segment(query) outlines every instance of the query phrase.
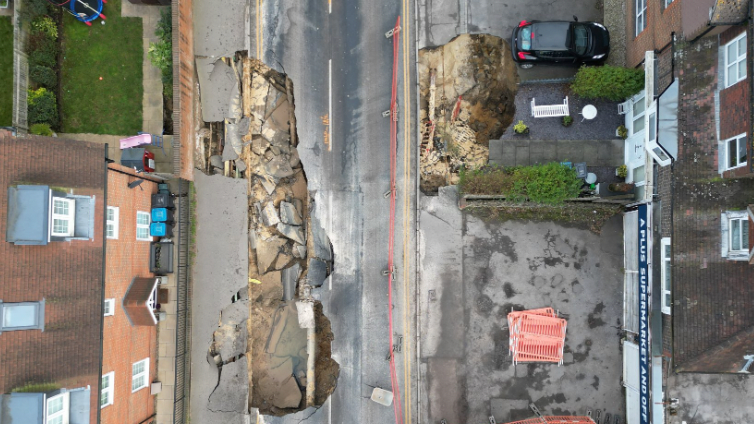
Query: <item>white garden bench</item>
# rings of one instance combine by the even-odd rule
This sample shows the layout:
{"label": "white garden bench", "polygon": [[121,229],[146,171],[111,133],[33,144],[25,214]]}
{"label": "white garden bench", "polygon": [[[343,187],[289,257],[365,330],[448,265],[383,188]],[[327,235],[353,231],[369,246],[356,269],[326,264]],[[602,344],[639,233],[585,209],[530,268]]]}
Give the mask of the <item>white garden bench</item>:
{"label": "white garden bench", "polygon": [[551,117],[557,117],[568,116],[569,114],[568,97],[566,96],[562,104],[550,105],[535,105],[535,98],[532,98],[531,103],[531,113],[534,118]]}

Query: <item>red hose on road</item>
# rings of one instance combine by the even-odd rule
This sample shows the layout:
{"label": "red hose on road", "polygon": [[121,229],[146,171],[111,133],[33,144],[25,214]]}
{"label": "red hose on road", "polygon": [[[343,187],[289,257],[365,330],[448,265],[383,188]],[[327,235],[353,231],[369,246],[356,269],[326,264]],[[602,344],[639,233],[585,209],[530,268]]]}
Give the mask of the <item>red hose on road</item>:
{"label": "red hose on road", "polygon": [[395,222],[396,184],[397,138],[397,83],[398,55],[400,27],[400,15],[397,19],[392,38],[394,50],[390,110],[390,186],[390,212],[388,266],[388,301],[389,335],[390,368],[392,389],[394,396],[394,409],[396,424],[403,424],[403,417],[399,385],[396,372],[393,348],[393,307],[392,292],[394,257],[394,234]]}

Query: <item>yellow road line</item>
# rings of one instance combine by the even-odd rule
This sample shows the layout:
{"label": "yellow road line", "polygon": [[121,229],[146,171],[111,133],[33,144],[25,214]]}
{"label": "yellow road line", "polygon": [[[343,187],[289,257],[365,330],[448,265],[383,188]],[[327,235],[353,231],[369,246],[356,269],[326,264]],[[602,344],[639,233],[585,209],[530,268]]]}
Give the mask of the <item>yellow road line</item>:
{"label": "yellow road line", "polygon": [[403,243],[403,269],[404,291],[404,309],[403,313],[404,331],[404,417],[404,424],[411,424],[412,417],[411,410],[411,341],[409,319],[410,313],[411,297],[409,293],[410,283],[409,232],[409,214],[410,198],[409,191],[411,172],[411,152],[410,148],[411,114],[410,101],[409,44],[410,10],[408,0],[403,0],[402,4],[403,10],[403,27],[400,31],[403,39],[403,82],[404,137],[404,154],[403,225],[404,232]]}
{"label": "yellow road line", "polygon": [[262,56],[263,48],[263,37],[262,14],[262,6],[263,0],[256,0],[256,57],[261,61],[263,60]]}

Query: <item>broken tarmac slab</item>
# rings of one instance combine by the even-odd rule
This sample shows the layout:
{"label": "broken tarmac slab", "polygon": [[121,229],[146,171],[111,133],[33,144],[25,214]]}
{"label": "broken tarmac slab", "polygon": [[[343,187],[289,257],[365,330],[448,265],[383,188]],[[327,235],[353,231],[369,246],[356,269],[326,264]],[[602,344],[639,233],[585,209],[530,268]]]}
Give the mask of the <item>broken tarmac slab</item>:
{"label": "broken tarmac slab", "polygon": [[304,230],[299,226],[289,225],[279,222],[276,227],[278,232],[287,238],[297,243],[301,244],[305,244],[306,240]]}
{"label": "broken tarmac slab", "polygon": [[223,365],[220,369],[220,379],[218,385],[209,397],[208,409],[213,412],[233,412],[248,415],[248,367],[246,358],[240,358],[239,360]]}
{"label": "broken tarmac slab", "polygon": [[233,87],[238,85],[233,69],[218,58],[196,58],[196,65],[199,83],[202,118],[203,122],[220,122],[224,120],[230,109],[230,100],[233,93]]}
{"label": "broken tarmac slab", "polygon": [[[290,225],[299,226],[303,224],[303,221],[301,216],[294,204],[284,201],[280,203],[280,218],[282,223]],[[303,242],[300,243],[304,244]]]}
{"label": "broken tarmac slab", "polygon": [[222,325],[213,333],[214,345],[213,352],[220,355],[221,361],[225,363],[230,360],[238,357],[246,353],[248,337],[248,331],[246,327],[246,321],[239,325]]}

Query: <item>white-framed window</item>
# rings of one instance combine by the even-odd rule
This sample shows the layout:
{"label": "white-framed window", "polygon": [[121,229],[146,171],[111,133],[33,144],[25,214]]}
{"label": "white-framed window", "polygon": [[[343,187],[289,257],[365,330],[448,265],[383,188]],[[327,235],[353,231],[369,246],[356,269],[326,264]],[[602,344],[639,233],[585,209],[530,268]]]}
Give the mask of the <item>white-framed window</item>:
{"label": "white-framed window", "polygon": [[645,126],[645,119],[644,117],[646,109],[645,99],[645,95],[643,93],[637,97],[639,98],[633,101],[632,110],[632,125],[631,134],[635,134],[639,132],[644,130]]}
{"label": "white-framed window", "polygon": [[137,213],[136,220],[137,224],[136,229],[136,236],[137,240],[148,241],[152,241],[152,237],[150,235],[150,229],[151,217],[148,212],[144,212],[138,211]]}
{"label": "white-framed window", "polygon": [[45,303],[44,300],[39,302],[29,302],[7,303],[0,302],[0,333],[7,331],[30,330],[44,330],[44,315]]}
{"label": "white-framed window", "polygon": [[106,213],[106,237],[109,239],[117,239],[119,231],[119,208],[117,207],[108,206]]}
{"label": "white-framed window", "polygon": [[105,299],[104,306],[104,316],[112,316],[114,315],[115,307],[115,299],[113,298],[108,298],[110,299]]}
{"label": "white-framed window", "polygon": [[726,211],[721,214],[721,256],[731,260],[749,260],[749,218],[747,210],[740,210],[736,211]]}
{"label": "white-framed window", "polygon": [[147,358],[138,362],[137,362],[132,365],[132,392],[135,392],[148,386],[148,382],[149,370],[149,358]]}
{"label": "white-framed window", "polygon": [[68,424],[69,420],[69,406],[70,400],[68,391],[47,399],[47,410],[45,424]]}
{"label": "white-framed window", "polygon": [[746,78],[747,72],[746,65],[746,32],[743,33],[728,43],[724,46],[725,58],[725,88],[729,87]]}
{"label": "white-framed window", "polygon": [[725,140],[726,162],[726,169],[732,169],[747,165],[748,154],[747,149],[747,140],[746,133],[744,133],[727,140]]}
{"label": "white-framed window", "polygon": [[51,235],[59,237],[69,237],[73,235],[74,231],[75,205],[75,201],[71,199],[52,197],[52,204]]}
{"label": "white-framed window", "polygon": [[635,36],[638,36],[646,27],[647,1],[648,0],[636,0],[635,3],[636,18],[635,21]]}
{"label": "white-framed window", "polygon": [[102,376],[101,387],[102,385],[100,400],[100,407],[103,408],[114,403],[114,372],[110,372]]}
{"label": "white-framed window", "polygon": [[729,235],[729,252],[745,252],[748,254],[749,247],[748,242],[748,217],[729,218],[729,226],[730,230]]}
{"label": "white-framed window", "polygon": [[662,313],[670,315],[671,311],[672,298],[671,295],[672,282],[671,277],[671,239],[667,237],[661,239],[661,281],[662,289],[661,298]]}

